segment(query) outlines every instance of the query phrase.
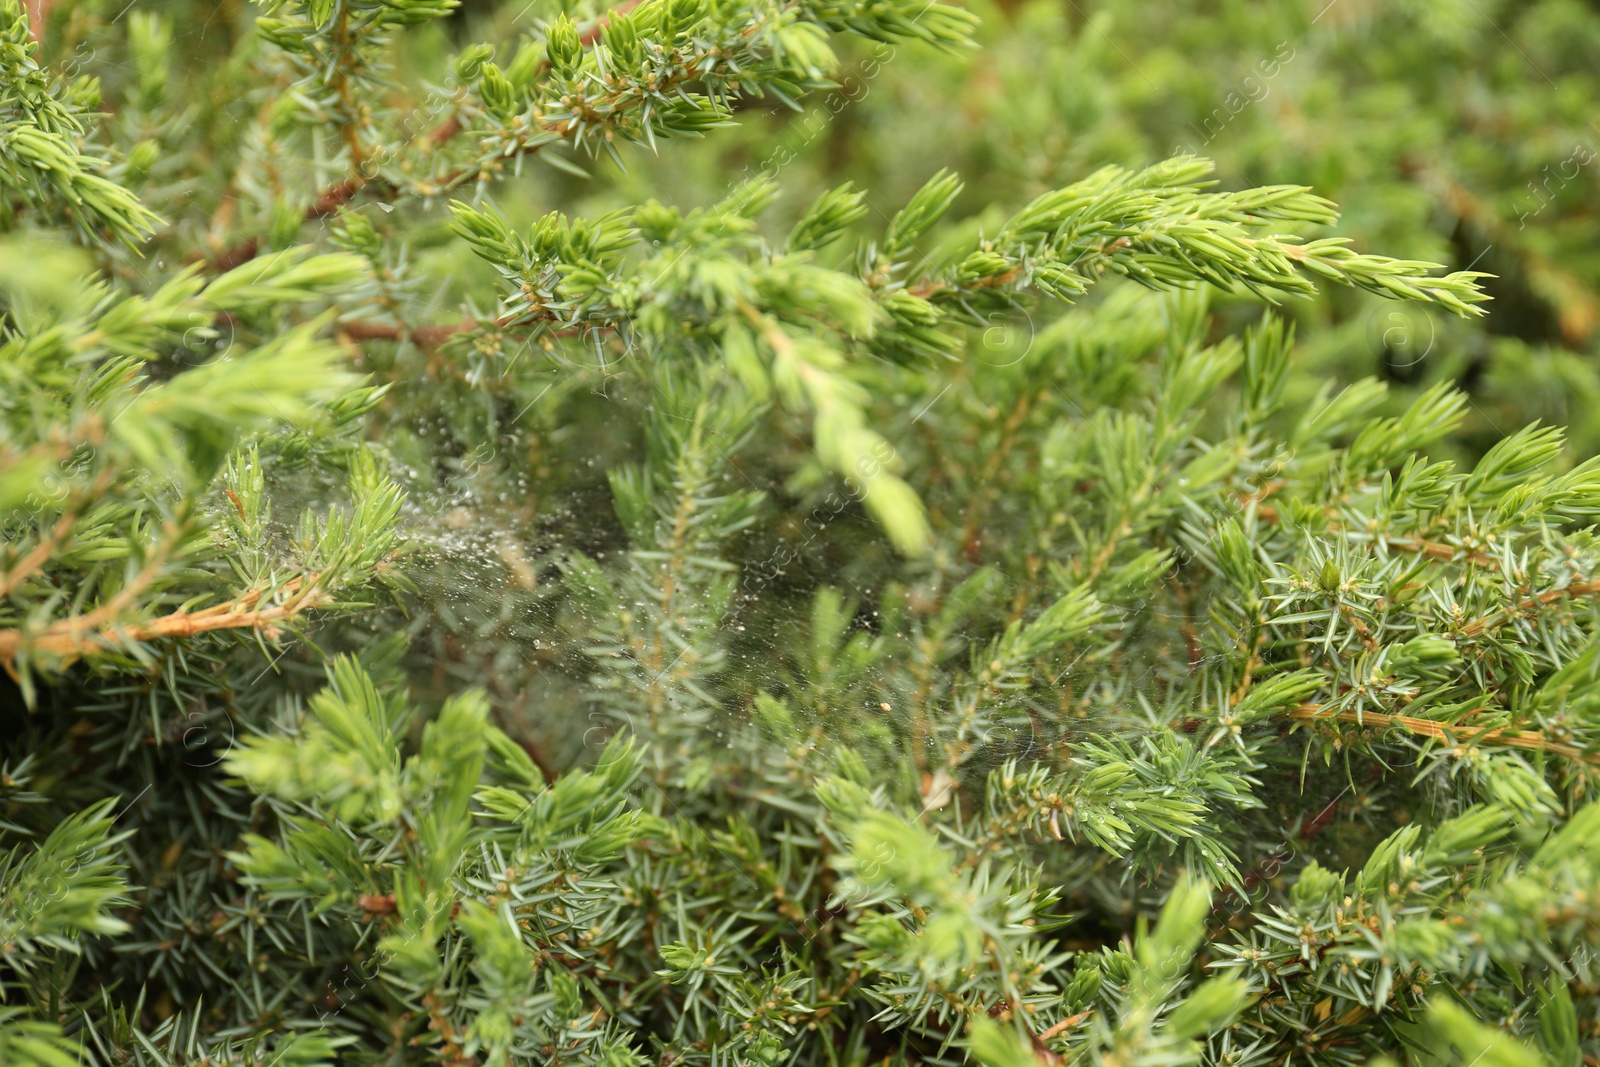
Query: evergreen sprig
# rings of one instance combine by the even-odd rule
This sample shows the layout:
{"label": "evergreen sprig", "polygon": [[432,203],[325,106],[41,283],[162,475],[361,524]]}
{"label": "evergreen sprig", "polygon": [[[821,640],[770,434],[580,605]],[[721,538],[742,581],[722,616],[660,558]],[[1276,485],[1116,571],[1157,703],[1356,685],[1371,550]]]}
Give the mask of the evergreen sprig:
{"label": "evergreen sprig", "polygon": [[[719,140],[763,155],[764,106],[839,100],[859,38],[915,56],[884,77],[904,88],[966,52],[978,20],[941,3],[681,0],[523,12],[449,0],[280,0],[187,33],[188,5],[116,14],[83,0],[31,26],[17,0],[0,0],[0,660],[0,834],[0,1061],[33,1066],[762,1067],[1356,1064],[1379,1055],[1577,1066],[1596,1051],[1600,734],[1600,466],[1543,422],[1473,438],[1472,376],[1405,389],[1322,360],[1371,297],[1473,323],[1497,283],[1461,248],[1461,270],[1355,250],[1330,202],[1303,185],[1214,184],[1212,164],[1187,152],[1150,166],[1025,165],[1003,152],[962,180],[916,152],[883,188],[916,191],[879,213],[864,175],[726,181]],[[1020,123],[1094,114],[1088,80],[1027,119],[1034,88],[1004,89]],[[695,177],[716,159],[719,193]]]}

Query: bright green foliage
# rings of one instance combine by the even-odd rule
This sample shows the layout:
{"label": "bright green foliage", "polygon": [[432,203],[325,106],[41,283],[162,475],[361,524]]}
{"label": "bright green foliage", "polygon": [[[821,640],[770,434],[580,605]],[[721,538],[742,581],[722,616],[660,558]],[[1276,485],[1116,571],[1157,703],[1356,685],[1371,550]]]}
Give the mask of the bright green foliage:
{"label": "bright green foliage", "polygon": [[38,211],[72,221],[82,236],[94,241],[106,232],[131,244],[150,234],[158,220],[131,192],[106,176],[107,159],[86,142],[91,112],[101,103],[98,80],[87,76],[68,84],[40,68],[35,59],[27,21],[8,11],[0,28],[0,135],[5,146],[0,152],[0,168],[5,186],[4,219],[13,224],[19,212]]}
{"label": "bright green foliage", "polygon": [[[1112,0],[1004,3],[978,27],[981,50],[925,60],[882,49],[850,68],[849,106],[832,118],[830,102],[772,126],[777,150],[756,139],[726,147],[717,162],[753,171],[781,166],[789,180],[838,181],[827,166],[844,157],[857,184],[887,191],[914,188],[929,168],[946,166],[984,178],[984,201],[1018,202],[1108,162],[1131,166],[1183,151],[1214,159],[1227,188],[1273,180],[1308,184],[1348,209],[1341,231],[1392,254],[1454,263],[1493,273],[1494,314],[1476,322],[1336,296],[1306,315],[1322,328],[1303,337],[1306,381],[1325,375],[1347,381],[1371,372],[1414,388],[1454,379],[1475,400],[1460,434],[1475,450],[1534,418],[1570,425],[1582,455],[1594,452],[1595,347],[1600,319],[1600,279],[1591,213],[1600,149],[1590,102],[1600,87],[1588,58],[1600,21],[1586,3],[1473,0],[1469,3],[1187,3],[1177,0],[1131,5]],[[894,122],[907,99],[935,122]],[[694,178],[715,187],[719,176],[709,167]]]}
{"label": "bright green foliage", "polygon": [[[1577,120],[1600,16],[1563,0],[1529,3],[1494,43],[1446,5],[1025,4],[1003,12],[897,0],[649,0],[617,6],[453,0],[48,3],[38,24],[0,0],[0,873],[0,1064],[30,1067],[560,1067],[993,1067],[1543,1063],[1579,1067],[1600,1055],[1600,539],[1600,466],[1586,414],[1569,440],[1536,394],[1560,382],[1594,395],[1582,163],[1512,235],[1503,208],[1517,163],[1466,143],[1478,128],[1531,155]],[[1443,346],[1413,373],[1388,314]],[[1229,88],[1236,67],[1280,96]]]}
{"label": "bright green foliage", "polygon": [[[285,252],[243,265],[208,283],[191,268],[146,296],[114,292],[96,281],[60,309],[34,302],[23,279],[3,349],[6,421],[0,494],[9,511],[0,586],[9,596],[0,613],[0,656],[30,693],[35,669],[59,669],[81,659],[120,664],[151,662],[151,641],[243,626],[266,633],[314,608],[332,606],[340,588],[367,580],[386,563],[398,501],[395,487],[355,445],[339,449],[350,472],[350,514],[306,515],[288,551],[272,544],[264,464],[290,468],[325,450],[315,439],[354,422],[376,397],[337,365],[337,348],[318,336],[316,320],[280,332],[244,352],[231,349],[253,318],[268,332],[272,313],[355,279],[364,268],[356,257]],[[168,378],[165,353],[211,348],[219,335],[213,321],[222,313],[232,317],[230,342],[218,358]],[[12,246],[20,256],[43,240],[23,238]],[[276,435],[241,448],[251,433],[266,430]]]}
{"label": "bright green foliage", "polygon": [[128,833],[110,835],[109,799],[64,821],[36,849],[21,860],[14,851],[0,871],[8,887],[0,929],[9,962],[25,973],[31,958],[48,946],[74,951],[73,934],[118,934],[126,931],[127,925],[106,913],[109,908],[125,902],[126,883],[121,879],[114,857],[115,847]]}

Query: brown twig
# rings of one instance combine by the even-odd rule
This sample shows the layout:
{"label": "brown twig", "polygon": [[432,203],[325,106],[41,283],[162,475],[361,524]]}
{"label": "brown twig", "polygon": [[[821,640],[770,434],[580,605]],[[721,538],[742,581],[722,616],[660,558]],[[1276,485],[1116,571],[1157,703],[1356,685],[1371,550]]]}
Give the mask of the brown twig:
{"label": "brown twig", "polygon": [[[1498,565],[1494,559],[1473,549],[1430,540],[1418,536],[1408,537],[1393,537],[1385,535],[1382,540],[1385,546],[1391,550],[1419,554],[1444,562],[1452,562],[1459,558],[1479,566],[1494,567]],[[1261,520],[1272,525],[1281,524],[1281,516],[1275,507],[1265,505],[1258,508],[1257,515]],[[1242,507],[1262,501],[1267,494],[1244,494],[1236,498]],[[1331,534],[1344,532],[1337,523],[1330,523],[1326,530]],[[1281,480],[1271,486],[1274,490],[1284,484]]]}
{"label": "brown twig", "polygon": [[4,572],[0,572],[0,597],[6,596],[41,568],[61,545],[75,524],[78,517],[77,513],[69,510],[62,514],[46,536],[32,549],[18,560],[15,566]]}
{"label": "brown twig", "polygon": [[1574,582],[1563,588],[1550,590],[1525,599],[1519,603],[1518,608],[1523,611],[1532,610],[1540,606],[1547,605],[1564,597],[1580,597],[1600,594],[1600,582],[1594,581]]}
{"label": "brown twig", "polygon": [[529,757],[542,774],[547,783],[553,782],[561,777],[561,771],[551,760],[537,740],[527,736],[520,736],[516,739],[518,744]]}
{"label": "brown twig", "polygon": [[1470,621],[1459,628],[1459,632],[1465,637],[1476,637],[1511,620],[1515,614],[1530,612],[1567,597],[1586,597],[1600,594],[1600,581],[1579,581],[1560,588],[1548,590],[1522,599],[1513,607],[1503,608],[1483,617]]}
{"label": "brown twig", "polygon": [[464,128],[459,114],[453,114],[427,134],[425,138],[426,143],[432,148],[438,148],[450,140]]}
{"label": "brown twig", "polygon": [[[179,610],[141,624],[125,626],[112,622],[142,586],[136,579],[109,603],[86,615],[57,621],[36,634],[27,636],[19,629],[0,630],[0,663],[10,667],[21,647],[66,659],[76,659],[86,654],[121,643],[140,643],[230,629],[252,629],[274,633],[276,625],[324,602],[325,598],[317,586],[319,575],[312,574],[308,580],[295,579],[280,588],[292,595],[281,603],[264,608],[257,607],[269,590],[263,587],[198,612]],[[160,568],[147,568],[145,573],[152,574]]]}
{"label": "brown twig", "polygon": [[1087,1010],[1068,1017],[1053,1025],[1038,1035],[1036,1040],[1042,1042],[1050,1040],[1067,1030],[1072,1028],[1087,1020],[1092,1014],[1092,1010]]}
{"label": "brown twig", "polygon": [[50,11],[56,0],[26,0],[25,5],[32,39],[36,42],[42,41],[46,23]]}
{"label": "brown twig", "polygon": [[1031,1046],[1036,1058],[1047,1067],[1058,1067],[1062,1062],[1062,1057],[1050,1050],[1042,1038],[1030,1032],[1029,1037]]}
{"label": "brown twig", "polygon": [[[314,222],[331,216],[348,203],[364,188],[377,187],[392,193],[394,188],[381,178],[367,179],[353,175],[320,192],[305,212],[304,221]],[[223,251],[213,262],[214,268],[220,272],[234,268],[256,257],[260,250],[260,238],[252,236],[244,239]],[[459,114],[453,114],[422,137],[430,149],[438,149],[466,129]],[[599,18],[580,34],[580,40],[586,48],[598,41],[611,18],[632,11],[642,0],[628,0]],[[440,181],[441,187],[448,188],[459,182],[467,171],[457,170],[448,173]],[[40,4],[46,7],[54,0],[29,0],[30,4]],[[547,62],[539,68],[541,72],[548,69]],[[360,157],[353,146],[352,153]]]}
{"label": "brown twig", "polygon": [[990,453],[980,478],[977,491],[966,509],[961,538],[965,558],[975,566],[981,561],[982,526],[991,496],[998,489],[1003,464],[1014,444],[1016,433],[1030,412],[1036,396],[1030,389],[1020,396],[1002,427],[1001,437],[998,444]]}
{"label": "brown twig", "polygon": [[357,906],[371,915],[384,915],[396,913],[397,907],[394,894],[363,894],[357,897]]}
{"label": "brown twig", "polygon": [[[501,317],[487,322],[470,319],[463,319],[455,323],[412,326],[356,320],[341,321],[336,327],[339,334],[352,341],[374,340],[395,341],[410,341],[424,348],[435,348],[458,335],[479,329],[511,330],[550,321],[546,319],[530,323],[515,323],[508,317]],[[607,331],[615,328],[606,323],[591,323],[546,331],[542,336],[557,338],[576,337],[592,331]]]}
{"label": "brown twig", "polygon": [[425,348],[437,347],[456,335],[487,325],[500,326],[499,321],[489,324],[483,324],[473,320],[465,319],[456,323],[423,325],[413,327],[397,324],[377,323],[357,320],[339,323],[337,329],[344,336],[357,341],[368,340],[411,341]]}
{"label": "brown twig", "polygon": [[1417,717],[1373,712],[1342,711],[1334,712],[1316,704],[1301,704],[1289,710],[1289,718],[1302,722],[1333,721],[1379,729],[1398,728],[1416,735],[1447,742],[1470,741],[1500,744],[1523,749],[1548,752],[1585,763],[1600,765],[1600,753],[1586,753],[1576,746],[1551,740],[1536,731],[1525,731],[1510,727],[1489,728],[1454,725]]}
{"label": "brown twig", "polygon": [[[356,178],[348,178],[321,192],[306,209],[303,221],[310,222],[331,217],[368,184]],[[251,235],[226,249],[212,261],[213,268],[220,273],[238,267],[256,257],[260,251],[260,238]]]}
{"label": "brown twig", "polygon": [[[103,470],[96,477],[93,484],[63,503],[59,517],[50,530],[35,547],[22,556],[9,570],[0,572],[0,598],[8,595],[46,564],[53,553],[65,542],[85,507],[107,490],[113,479],[110,470]],[[53,454],[61,460],[72,454],[75,442],[92,446],[100,443],[104,429],[97,415],[91,413],[81,422],[69,428],[63,440],[26,450],[24,454]],[[6,463],[19,462],[8,449],[2,458]]]}
{"label": "brown twig", "polygon": [[1495,560],[1475,550],[1427,540],[1419,537],[1407,538],[1385,537],[1385,545],[1390,549],[1424,555],[1446,562],[1450,562],[1460,558],[1479,566],[1492,567],[1496,566]]}

